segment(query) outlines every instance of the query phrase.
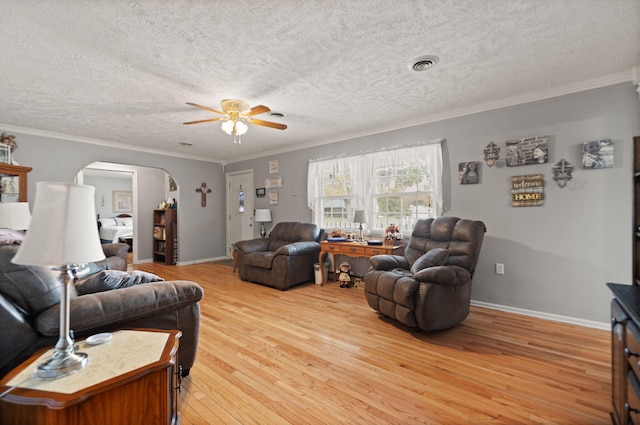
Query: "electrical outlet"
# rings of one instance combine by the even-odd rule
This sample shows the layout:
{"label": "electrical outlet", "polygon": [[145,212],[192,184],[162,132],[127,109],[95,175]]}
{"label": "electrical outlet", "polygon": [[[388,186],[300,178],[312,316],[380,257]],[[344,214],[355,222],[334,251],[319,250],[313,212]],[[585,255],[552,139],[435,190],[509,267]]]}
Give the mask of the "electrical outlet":
{"label": "electrical outlet", "polygon": [[505,273],[504,268],[504,264],[500,263],[496,263],[495,266],[495,273],[498,274],[503,274]]}

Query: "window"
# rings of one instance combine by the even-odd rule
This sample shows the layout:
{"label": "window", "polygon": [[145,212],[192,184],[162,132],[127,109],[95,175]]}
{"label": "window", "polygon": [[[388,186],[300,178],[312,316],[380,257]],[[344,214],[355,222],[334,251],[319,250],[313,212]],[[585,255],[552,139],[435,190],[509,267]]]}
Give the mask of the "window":
{"label": "window", "polygon": [[398,225],[401,232],[412,231],[417,219],[434,217],[431,202],[432,190],[431,179],[424,158],[414,158],[410,156],[400,159],[395,165],[375,166],[376,172],[374,190],[374,215],[368,217],[374,217],[373,221],[369,224],[370,228],[383,229],[392,224]]}
{"label": "window", "polygon": [[310,161],[308,179],[308,203],[313,212],[314,222],[324,229],[340,228],[342,230],[356,229],[360,224],[351,222],[357,209],[364,209],[369,219],[368,229],[374,232],[380,232],[390,224],[396,224],[404,232],[410,231],[418,219],[438,216],[441,211],[442,199],[441,192],[442,157],[440,139],[432,143],[326,160]]}

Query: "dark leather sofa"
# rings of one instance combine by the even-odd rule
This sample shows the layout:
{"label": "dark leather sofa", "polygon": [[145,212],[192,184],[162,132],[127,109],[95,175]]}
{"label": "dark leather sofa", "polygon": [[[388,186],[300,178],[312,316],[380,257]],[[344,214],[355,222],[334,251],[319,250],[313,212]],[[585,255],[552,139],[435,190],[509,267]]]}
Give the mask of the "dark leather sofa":
{"label": "dark leather sofa", "polygon": [[370,259],[371,267],[365,275],[365,294],[368,305],[382,315],[395,320],[407,326],[428,331],[446,329],[463,321],[469,314],[472,281],[486,229],[483,222],[450,217],[440,217],[433,219],[419,220],[416,224],[403,256],[391,255],[383,255],[375,256]]}
{"label": "dark leather sofa", "polygon": [[[97,333],[134,328],[176,329],[182,332],[178,353],[178,362],[183,370],[183,375],[187,375],[195,360],[199,331],[199,301],[203,296],[202,288],[193,281],[162,281],[83,295],[73,294],[70,305],[70,326],[77,340]],[[0,245],[0,378],[41,348],[55,345],[59,336],[59,304],[62,292],[62,285],[59,281],[59,272],[43,267],[18,265],[11,263],[20,245]],[[106,244],[102,246],[108,259],[95,264],[98,268],[124,271],[127,267],[126,253],[128,249],[127,244]],[[80,279],[90,279],[94,274]]]}
{"label": "dark leather sofa", "polygon": [[314,277],[314,265],[318,260],[320,249],[319,242],[323,234],[317,225],[311,223],[289,222],[282,222],[275,225],[268,238],[259,238],[235,243],[237,268],[241,280],[257,283],[284,290],[296,285],[312,281]]}

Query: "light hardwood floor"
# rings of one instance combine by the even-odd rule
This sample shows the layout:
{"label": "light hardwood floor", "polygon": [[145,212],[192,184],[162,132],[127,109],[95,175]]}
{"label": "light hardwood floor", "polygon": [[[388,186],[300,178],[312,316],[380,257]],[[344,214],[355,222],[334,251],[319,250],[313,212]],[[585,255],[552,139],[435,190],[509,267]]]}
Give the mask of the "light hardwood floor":
{"label": "light hardwood floor", "polygon": [[408,330],[379,317],[366,303],[362,289],[340,288],[339,284],[298,286],[285,292],[241,281],[230,267],[209,263],[185,266],[139,265],[133,267],[157,274],[168,280],[179,279],[194,280],[204,288],[205,296],[201,304],[201,327],[198,357],[189,377],[184,380],[179,406],[181,425],[204,424],[587,424],[608,424],[610,400],[610,336],[608,332],[475,307],[461,325],[445,331],[430,333]]}

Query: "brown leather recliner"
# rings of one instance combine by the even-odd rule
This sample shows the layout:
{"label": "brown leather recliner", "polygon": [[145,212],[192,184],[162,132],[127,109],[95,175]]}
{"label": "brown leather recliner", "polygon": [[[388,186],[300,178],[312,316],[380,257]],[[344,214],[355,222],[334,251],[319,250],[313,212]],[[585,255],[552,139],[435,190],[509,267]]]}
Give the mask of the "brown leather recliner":
{"label": "brown leather recliner", "polygon": [[[70,326],[77,340],[96,333],[135,328],[176,329],[181,330],[177,361],[186,376],[195,360],[199,334],[199,301],[203,295],[202,288],[194,282],[184,281],[161,281],[82,295],[72,296],[70,304]],[[45,267],[18,265],[11,263],[20,245],[0,245],[0,378],[41,348],[55,345],[59,336],[59,305],[62,293],[62,284],[59,280],[59,272]],[[124,262],[117,254],[128,248],[126,244],[107,244],[102,246],[108,259],[97,264],[100,269],[127,269],[126,256]],[[85,276],[88,280],[98,274]]]}
{"label": "brown leather recliner", "polygon": [[239,275],[242,280],[257,283],[284,290],[296,285],[312,281],[314,277],[314,265],[318,260],[318,256],[321,248],[319,242],[323,234],[316,224],[311,223],[289,222],[283,222],[275,225],[269,237],[240,241],[235,244],[237,266]]}
{"label": "brown leather recliner", "polygon": [[419,220],[416,224],[403,256],[391,255],[383,255],[375,256],[370,259],[371,267],[365,275],[365,295],[369,306],[384,316],[394,319],[410,327],[427,331],[444,329],[454,326],[464,320],[469,314],[472,279],[478,259],[486,228],[483,222],[450,217]]}

